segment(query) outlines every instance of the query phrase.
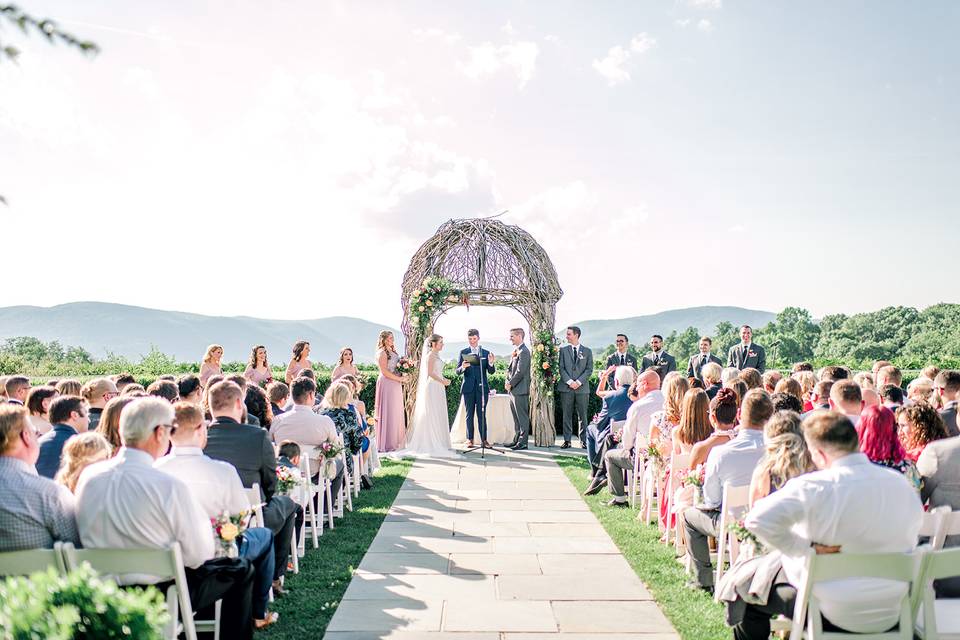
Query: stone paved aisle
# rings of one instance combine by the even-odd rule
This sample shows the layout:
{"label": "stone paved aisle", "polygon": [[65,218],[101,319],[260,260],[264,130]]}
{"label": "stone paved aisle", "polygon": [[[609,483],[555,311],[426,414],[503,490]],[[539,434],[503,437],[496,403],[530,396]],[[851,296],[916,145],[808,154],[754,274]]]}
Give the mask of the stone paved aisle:
{"label": "stone paved aisle", "polygon": [[504,456],[489,454],[484,462],[475,454],[455,460],[424,460],[415,462],[378,534],[356,572],[328,628],[326,640],[392,639],[415,640],[619,640],[624,639],[673,640],[679,637],[619,551],[548,453],[532,451]]}

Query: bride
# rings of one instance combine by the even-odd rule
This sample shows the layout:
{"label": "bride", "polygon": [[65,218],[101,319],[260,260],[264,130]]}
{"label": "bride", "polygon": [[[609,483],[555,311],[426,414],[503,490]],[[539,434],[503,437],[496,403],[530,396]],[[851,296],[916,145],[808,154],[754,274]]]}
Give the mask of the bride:
{"label": "bride", "polygon": [[423,457],[446,458],[457,457],[457,452],[452,448],[448,418],[446,387],[452,383],[443,376],[444,361],[439,357],[444,345],[442,336],[433,333],[425,343],[420,364],[417,392],[411,429],[407,436],[407,447],[403,450],[394,453],[398,457]]}

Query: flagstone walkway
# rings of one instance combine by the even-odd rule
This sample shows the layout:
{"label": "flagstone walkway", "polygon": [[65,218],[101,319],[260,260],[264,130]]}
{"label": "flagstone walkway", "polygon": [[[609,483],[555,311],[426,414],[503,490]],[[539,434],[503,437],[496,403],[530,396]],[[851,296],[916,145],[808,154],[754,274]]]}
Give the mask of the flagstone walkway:
{"label": "flagstone walkway", "polygon": [[378,534],[356,572],[328,628],[326,640],[394,639],[401,640],[619,640],[629,638],[647,640],[675,640],[679,638],[646,589],[548,452],[534,451],[506,455],[490,454],[484,461],[475,453],[457,460],[424,460],[415,462]]}

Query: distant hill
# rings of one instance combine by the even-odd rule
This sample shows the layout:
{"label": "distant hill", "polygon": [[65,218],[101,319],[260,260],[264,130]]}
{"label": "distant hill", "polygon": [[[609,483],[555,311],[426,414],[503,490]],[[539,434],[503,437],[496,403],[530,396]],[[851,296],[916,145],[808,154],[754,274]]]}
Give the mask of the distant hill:
{"label": "distant hill", "polygon": [[652,334],[657,333],[666,337],[671,331],[681,332],[691,326],[697,327],[701,333],[709,335],[721,321],[728,321],[735,325],[748,324],[754,327],[761,327],[775,319],[776,314],[771,312],[726,306],[703,306],[683,309],[671,310],[649,315],[607,320],[587,320],[574,324],[582,328],[582,342],[593,349],[602,349],[613,343],[617,333],[625,333],[633,344],[642,350]]}

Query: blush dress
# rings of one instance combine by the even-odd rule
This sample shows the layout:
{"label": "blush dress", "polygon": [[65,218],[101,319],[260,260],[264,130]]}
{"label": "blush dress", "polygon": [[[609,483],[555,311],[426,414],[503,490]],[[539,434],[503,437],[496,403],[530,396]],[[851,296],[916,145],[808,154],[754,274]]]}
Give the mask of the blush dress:
{"label": "blush dress", "polygon": [[[381,373],[378,377],[376,384],[375,405],[376,435],[379,452],[391,452],[404,448],[406,440],[405,425],[405,413],[402,386],[400,382],[387,378]],[[400,357],[397,352],[388,352],[387,368],[391,373],[395,373]]]}

